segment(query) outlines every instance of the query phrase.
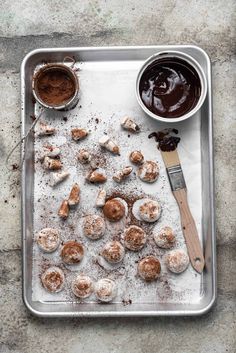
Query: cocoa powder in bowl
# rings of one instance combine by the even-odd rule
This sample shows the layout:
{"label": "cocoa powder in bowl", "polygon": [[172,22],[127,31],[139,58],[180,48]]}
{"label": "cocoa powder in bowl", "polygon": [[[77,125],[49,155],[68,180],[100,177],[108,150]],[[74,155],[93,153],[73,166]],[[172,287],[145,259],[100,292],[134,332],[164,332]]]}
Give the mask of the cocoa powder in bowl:
{"label": "cocoa powder in bowl", "polygon": [[49,64],[38,71],[34,79],[35,93],[42,102],[43,103],[49,106],[54,107],[63,105],[70,101],[74,97],[78,83],[76,78],[71,69],[63,65],[53,65]]}

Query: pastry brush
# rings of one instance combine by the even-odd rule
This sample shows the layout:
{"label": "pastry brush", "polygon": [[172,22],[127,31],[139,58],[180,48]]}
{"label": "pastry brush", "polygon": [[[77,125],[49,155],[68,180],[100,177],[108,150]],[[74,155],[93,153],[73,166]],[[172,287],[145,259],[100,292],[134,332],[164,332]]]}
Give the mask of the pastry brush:
{"label": "pastry brush", "polygon": [[[154,133],[148,136],[151,137],[156,137],[156,139],[159,143],[159,147],[166,169],[172,191],[178,205],[180,213],[181,223],[183,234],[185,239],[188,252],[189,256],[192,266],[198,273],[202,273],[205,263],[203,253],[200,242],[195,222],[190,210],[188,203],[187,194],[187,190],[183,173],[177,150],[177,145],[180,140],[180,138],[172,136],[168,137],[170,131],[169,129],[158,133]],[[177,130],[170,130],[176,133],[178,133]]]}

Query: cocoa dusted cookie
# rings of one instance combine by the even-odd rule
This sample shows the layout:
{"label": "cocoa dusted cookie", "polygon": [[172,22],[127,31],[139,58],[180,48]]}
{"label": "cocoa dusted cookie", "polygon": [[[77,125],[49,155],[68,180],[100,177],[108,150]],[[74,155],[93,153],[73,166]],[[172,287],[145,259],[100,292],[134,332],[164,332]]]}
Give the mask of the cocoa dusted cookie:
{"label": "cocoa dusted cookie", "polygon": [[161,207],[159,203],[157,201],[149,199],[144,199],[140,206],[138,211],[139,213],[139,217],[144,221],[150,223],[152,223],[156,221],[160,218],[161,211]]}
{"label": "cocoa dusted cookie", "polygon": [[180,249],[175,249],[177,250],[172,250],[166,257],[166,264],[168,269],[172,272],[178,274],[184,272],[187,268],[189,264],[189,257],[187,253],[184,250]]}
{"label": "cocoa dusted cookie", "polygon": [[167,226],[165,227],[163,227],[159,232],[154,235],[154,240],[158,247],[159,246],[161,248],[168,249],[172,248],[175,245],[176,239],[175,235],[172,228]]}
{"label": "cocoa dusted cookie", "polygon": [[79,264],[83,258],[84,254],[84,248],[82,244],[76,241],[75,241],[71,240],[73,241],[68,241],[65,243],[64,244],[61,251],[61,255],[62,261],[66,264],[70,265]]}
{"label": "cocoa dusted cookie", "polygon": [[47,291],[51,293],[55,293],[59,292],[63,289],[65,282],[65,276],[63,272],[59,267],[53,266],[51,267],[50,267],[43,273],[41,277],[41,281],[43,286]]}
{"label": "cocoa dusted cookie", "polygon": [[147,236],[143,229],[135,225],[131,225],[131,226],[124,230],[124,243],[126,248],[133,251],[138,251],[142,249],[146,243],[147,239]]}
{"label": "cocoa dusted cookie", "polygon": [[49,228],[43,228],[36,236],[36,241],[40,249],[45,252],[50,253],[55,251],[58,247],[60,243],[60,237],[59,232],[57,229]]}
{"label": "cocoa dusted cookie", "polygon": [[106,229],[105,221],[104,220],[101,216],[95,214],[93,215],[89,215],[84,218],[83,225],[83,232],[85,236],[92,240],[96,240],[101,238],[104,234]]}
{"label": "cocoa dusted cookie", "polygon": [[125,253],[124,247],[122,245],[119,241],[111,241],[107,243],[106,243],[102,251],[102,255],[106,261],[112,264],[115,264],[120,262],[123,260]]}
{"label": "cocoa dusted cookie", "polygon": [[103,302],[108,302],[112,301],[115,297],[117,293],[117,289],[116,285],[114,281],[108,278],[102,278],[95,283],[95,290],[94,290],[96,298],[100,301]]}
{"label": "cocoa dusted cookie", "polygon": [[93,292],[94,288],[93,282],[89,276],[85,275],[79,275],[72,281],[72,285],[71,288],[75,296],[82,299],[89,297]]}
{"label": "cocoa dusted cookie", "polygon": [[125,207],[122,202],[118,199],[117,198],[113,198],[113,199],[108,200],[105,204],[103,208],[103,212],[105,217],[110,221],[115,222],[121,220],[125,215]]}
{"label": "cocoa dusted cookie", "polygon": [[152,256],[148,256],[144,258],[138,263],[138,273],[141,278],[148,282],[154,281],[155,280],[160,276],[161,270],[161,266],[160,262],[156,257]]}
{"label": "cocoa dusted cookie", "polygon": [[152,183],[156,181],[159,175],[159,165],[154,161],[146,161],[138,168],[137,173],[138,177],[143,181],[145,182]]}

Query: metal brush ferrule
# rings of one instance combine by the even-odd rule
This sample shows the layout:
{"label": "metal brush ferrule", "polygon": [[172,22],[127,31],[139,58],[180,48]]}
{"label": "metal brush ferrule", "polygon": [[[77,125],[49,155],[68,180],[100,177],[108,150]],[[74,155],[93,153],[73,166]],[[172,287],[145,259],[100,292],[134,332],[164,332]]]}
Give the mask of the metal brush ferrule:
{"label": "metal brush ferrule", "polygon": [[179,189],[185,189],[186,187],[185,181],[181,165],[178,165],[167,168],[166,167],[167,173],[172,191],[175,191]]}

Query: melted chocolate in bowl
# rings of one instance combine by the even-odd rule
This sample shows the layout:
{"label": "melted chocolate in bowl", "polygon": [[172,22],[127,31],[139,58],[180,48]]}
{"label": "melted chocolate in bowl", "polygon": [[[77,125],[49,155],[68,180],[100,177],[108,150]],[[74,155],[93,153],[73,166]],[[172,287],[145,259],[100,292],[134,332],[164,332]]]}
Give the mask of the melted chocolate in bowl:
{"label": "melted chocolate in bowl", "polygon": [[198,103],[201,93],[201,82],[198,74],[194,68],[184,60],[177,58],[165,58],[161,59],[158,59],[148,66],[144,71],[141,77],[139,85],[140,96],[145,106],[153,113],[159,116],[167,118],[178,118],[190,112]]}

